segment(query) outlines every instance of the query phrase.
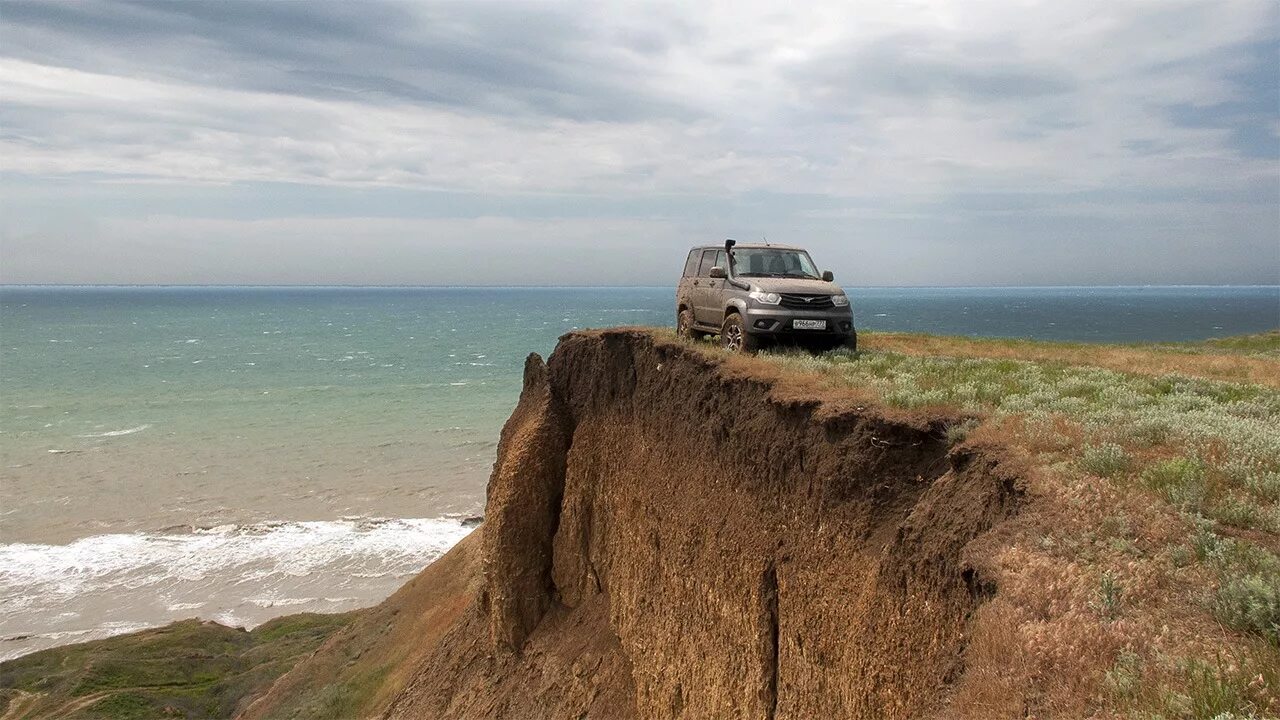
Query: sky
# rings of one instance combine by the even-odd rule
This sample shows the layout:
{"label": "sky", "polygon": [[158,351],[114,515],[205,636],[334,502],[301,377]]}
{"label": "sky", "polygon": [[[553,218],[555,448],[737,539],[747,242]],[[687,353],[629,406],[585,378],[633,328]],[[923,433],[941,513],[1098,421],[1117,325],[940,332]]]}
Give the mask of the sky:
{"label": "sky", "polygon": [[802,244],[846,285],[1280,284],[1280,4],[1272,0],[1094,0],[624,3],[462,2],[16,2],[0,0],[0,283],[540,285],[674,285],[688,247],[732,238]]}

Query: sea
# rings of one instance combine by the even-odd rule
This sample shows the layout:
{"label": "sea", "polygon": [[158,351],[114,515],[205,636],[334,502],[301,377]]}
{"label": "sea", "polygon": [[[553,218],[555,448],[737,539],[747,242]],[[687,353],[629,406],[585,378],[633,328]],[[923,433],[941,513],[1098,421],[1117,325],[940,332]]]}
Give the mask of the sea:
{"label": "sea", "polygon": [[[4,287],[0,295],[0,659],[194,616],[248,628],[275,616],[303,611],[336,612],[376,604],[472,530],[480,514],[500,428],[516,402],[527,353],[549,354],[560,335],[577,328],[673,324],[673,288]],[[1280,286],[1245,287],[849,288],[860,329],[1097,342],[1174,342],[1280,328]]]}

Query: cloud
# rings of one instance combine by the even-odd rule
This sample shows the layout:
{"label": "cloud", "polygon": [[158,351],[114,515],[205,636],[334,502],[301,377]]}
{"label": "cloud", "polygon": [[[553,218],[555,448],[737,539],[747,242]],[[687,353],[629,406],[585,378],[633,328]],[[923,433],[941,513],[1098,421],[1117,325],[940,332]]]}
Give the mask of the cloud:
{"label": "cloud", "polygon": [[[1174,201],[1186,226],[1170,229],[1171,242],[1187,243],[1226,226],[1226,212],[1262,219],[1225,250],[1245,253],[1280,234],[1273,212],[1279,185],[1275,58],[1280,47],[1280,7],[1268,0],[1181,0],[1172,3],[1056,2],[958,4],[934,0],[905,3],[816,3],[791,13],[763,3],[568,4],[543,2],[221,3],[100,1],[0,4],[0,172],[40,201],[6,204],[9,239],[47,225],[102,183],[145,183],[173,188],[159,214],[215,222],[245,219],[200,216],[216,188],[288,185],[291,213],[310,196],[318,216],[344,187],[351,218],[404,214],[394,202],[423,202],[446,215],[577,217],[593,212],[598,223],[654,223],[651,228],[722,235],[737,227],[804,228],[816,237],[877,231],[885,221],[937,233],[971,217],[983,219],[967,232],[998,231],[982,198],[1015,198],[1028,224],[1065,217],[1121,235],[1157,206]],[[87,201],[96,220],[136,221]],[[267,201],[249,199],[253,213],[271,215]],[[354,224],[333,224],[360,242]]]}
{"label": "cloud", "polygon": [[7,42],[17,56],[88,70],[282,94],[378,102],[415,102],[511,115],[538,114],[585,120],[615,120],[683,111],[631,82],[643,75],[640,58],[663,47],[667,40],[653,28],[631,27],[612,42],[612,33],[592,35],[589,16],[569,6],[517,2],[437,5],[316,3],[119,2],[110,0],[87,3],[11,3],[6,6]]}
{"label": "cloud", "polygon": [[206,284],[211,276],[232,284],[301,284],[450,285],[465,277],[467,284],[496,285],[560,284],[575,285],[635,285],[637,279],[666,277],[688,249],[673,223],[657,220],[545,219],[538,220],[497,217],[422,219],[363,217],[313,219],[294,217],[244,221],[163,216],[81,222],[50,232],[7,237],[5,282],[29,282],[32,276],[65,270],[65,255],[48,252],[50,239],[82,257],[65,281],[77,283],[132,283],[138,268],[152,264],[157,256],[169,258],[163,268],[152,268],[152,282],[167,284]]}

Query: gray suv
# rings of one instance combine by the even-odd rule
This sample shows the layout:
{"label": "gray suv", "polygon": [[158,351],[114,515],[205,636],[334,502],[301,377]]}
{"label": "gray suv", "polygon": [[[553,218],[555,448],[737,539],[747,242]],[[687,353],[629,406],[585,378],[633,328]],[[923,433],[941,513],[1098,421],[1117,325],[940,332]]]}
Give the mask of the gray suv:
{"label": "gray suv", "polygon": [[718,333],[721,346],[736,351],[750,351],[774,342],[797,344],[818,352],[842,346],[856,350],[856,332],[847,295],[834,281],[831,271],[819,272],[807,252],[801,248],[767,244],[737,244],[730,239],[722,246],[698,246],[690,251],[676,294],[677,332],[684,337],[697,339]]}

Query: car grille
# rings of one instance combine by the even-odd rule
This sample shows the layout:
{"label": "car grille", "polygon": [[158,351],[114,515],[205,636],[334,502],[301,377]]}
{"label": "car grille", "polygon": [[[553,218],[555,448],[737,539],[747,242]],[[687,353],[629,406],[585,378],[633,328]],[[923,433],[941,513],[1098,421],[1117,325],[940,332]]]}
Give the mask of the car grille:
{"label": "car grille", "polygon": [[797,309],[827,309],[834,306],[830,295],[791,294],[783,293],[781,297],[780,305],[783,307]]}

